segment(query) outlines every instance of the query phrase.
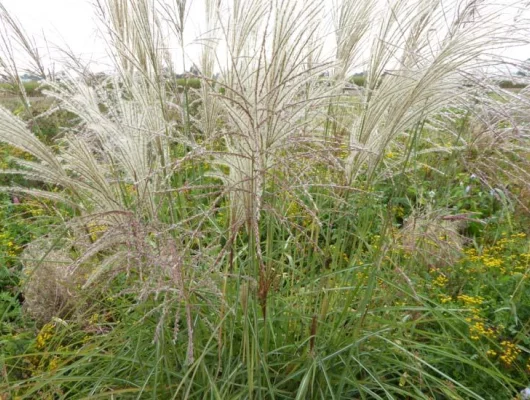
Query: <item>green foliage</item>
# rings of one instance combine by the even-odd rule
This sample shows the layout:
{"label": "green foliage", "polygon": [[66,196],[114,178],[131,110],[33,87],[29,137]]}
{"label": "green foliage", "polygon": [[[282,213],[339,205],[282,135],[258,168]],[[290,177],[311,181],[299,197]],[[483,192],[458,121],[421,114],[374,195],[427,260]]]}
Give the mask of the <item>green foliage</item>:
{"label": "green foliage", "polygon": [[201,80],[198,78],[178,78],[174,80],[168,80],[166,83],[169,89],[175,91],[179,93],[183,93],[187,89],[199,89],[201,86]]}
{"label": "green foliage", "polygon": [[366,76],[364,75],[354,75],[350,80],[350,82],[358,86],[364,87],[365,85],[366,80]]}
{"label": "green foliage", "polygon": [[499,87],[503,88],[504,89],[523,89],[527,87],[527,84],[525,83],[518,83],[511,81],[507,80],[503,80],[503,81],[498,82]]}
{"label": "green foliage", "polygon": [[[327,213],[325,223],[317,237],[324,254],[320,254],[303,241],[304,231],[291,240],[285,227],[264,215],[261,243],[270,258],[273,287],[267,305],[267,320],[263,319],[254,283],[226,274],[223,306],[197,295],[193,301],[195,361],[187,365],[187,337],[190,333],[181,317],[176,322],[168,315],[183,314],[182,303],[166,296],[161,303],[154,295],[140,305],[125,289],[134,285],[138,277],[135,273],[118,275],[108,286],[106,294],[87,298],[91,308],[81,320],[53,321],[42,327],[35,337],[29,330],[15,336],[6,336],[4,363],[13,380],[24,378],[25,388],[13,389],[12,394],[29,398],[58,395],[76,398],[94,395],[127,398],[213,397],[312,398],[382,398],[407,396],[422,399],[428,395],[442,399],[448,397],[493,399],[511,396],[525,380],[528,303],[524,282],[528,267],[528,245],[523,233],[504,235],[490,245],[487,238],[469,247],[464,258],[454,267],[442,270],[418,265],[397,247],[384,247],[391,236],[385,230],[386,199],[379,196],[352,196],[348,207],[339,211],[322,191],[318,207]],[[315,229],[302,208],[286,201],[286,216],[298,221],[307,233]],[[232,259],[240,271],[251,268],[252,260],[242,251]],[[219,306],[226,311],[219,314],[211,311]],[[497,258],[509,269],[499,269]]]}
{"label": "green foliage", "polygon": [[[39,97],[43,96],[43,92],[47,87],[40,82],[34,81],[26,81],[28,82],[23,82],[23,86],[27,96],[30,97]],[[6,83],[0,83],[0,101],[2,97],[16,96],[18,89],[14,88],[12,84]]]}

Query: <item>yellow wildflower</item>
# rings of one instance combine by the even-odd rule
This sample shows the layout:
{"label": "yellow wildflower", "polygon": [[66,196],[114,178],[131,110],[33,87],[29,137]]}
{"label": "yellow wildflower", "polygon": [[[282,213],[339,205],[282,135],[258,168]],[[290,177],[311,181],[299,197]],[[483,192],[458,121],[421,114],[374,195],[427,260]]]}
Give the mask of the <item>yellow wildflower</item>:
{"label": "yellow wildflower", "polygon": [[452,297],[444,294],[440,294],[442,295],[439,295],[440,298],[440,302],[443,304],[447,303],[451,301],[452,301]]}
{"label": "yellow wildflower", "polygon": [[501,361],[508,367],[512,365],[513,363],[517,358],[521,351],[513,342],[507,341],[502,341],[501,344],[503,351],[502,355],[500,357]]}
{"label": "yellow wildflower", "polygon": [[55,327],[53,324],[49,323],[43,326],[39,332],[36,339],[36,345],[37,349],[41,350],[45,348],[46,344],[53,336],[54,331]]}
{"label": "yellow wildflower", "polygon": [[444,287],[448,283],[448,279],[447,277],[443,275],[440,275],[432,281],[435,286]]}
{"label": "yellow wildflower", "polygon": [[59,358],[56,356],[52,358],[49,363],[48,368],[51,371],[56,370],[59,364]]}
{"label": "yellow wildflower", "polygon": [[467,305],[481,305],[484,301],[484,299],[482,297],[478,296],[476,297],[470,296],[463,294],[464,295],[460,295],[456,298],[459,298],[457,299],[463,302]]}

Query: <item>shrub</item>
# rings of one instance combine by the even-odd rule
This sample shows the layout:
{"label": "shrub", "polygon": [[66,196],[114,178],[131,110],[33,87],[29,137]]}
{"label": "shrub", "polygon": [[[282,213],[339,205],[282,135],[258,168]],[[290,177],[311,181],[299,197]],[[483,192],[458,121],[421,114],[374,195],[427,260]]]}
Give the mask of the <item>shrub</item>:
{"label": "shrub", "polygon": [[527,87],[527,84],[525,83],[520,83],[507,80],[503,80],[503,81],[498,82],[499,87],[503,88],[504,89],[523,89]]}

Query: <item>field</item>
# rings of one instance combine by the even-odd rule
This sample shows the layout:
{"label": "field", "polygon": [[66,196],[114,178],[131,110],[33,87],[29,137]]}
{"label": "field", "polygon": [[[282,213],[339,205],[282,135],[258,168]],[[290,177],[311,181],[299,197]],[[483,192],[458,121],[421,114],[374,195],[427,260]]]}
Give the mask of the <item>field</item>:
{"label": "field", "polygon": [[[201,52],[187,76],[174,72],[164,36],[171,31],[184,50],[186,2],[160,8],[149,1],[107,0],[102,3],[109,53],[114,54],[115,71],[106,75],[78,74],[58,81],[41,69],[44,84],[22,84],[9,62],[0,62],[3,83],[0,107],[0,400],[34,399],[523,399],[530,384],[530,131],[529,77],[520,76],[512,86],[484,73],[491,50],[509,36],[514,44],[527,44],[524,27],[500,24],[492,4],[470,0],[433,2],[409,0],[382,7],[376,0],[336,1],[333,13],[324,13],[325,4],[312,0],[205,2],[206,37],[201,36]],[[5,48],[31,42],[2,6],[0,18],[6,28],[0,61],[10,54]],[[335,17],[336,52],[325,55],[323,14]],[[42,65],[29,44],[24,49],[35,66]]]}

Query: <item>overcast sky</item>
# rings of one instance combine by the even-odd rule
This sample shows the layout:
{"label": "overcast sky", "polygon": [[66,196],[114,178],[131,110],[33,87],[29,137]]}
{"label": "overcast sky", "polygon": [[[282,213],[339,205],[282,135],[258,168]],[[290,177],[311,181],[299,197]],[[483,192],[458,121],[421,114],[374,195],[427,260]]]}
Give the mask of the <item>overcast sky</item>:
{"label": "overcast sky", "polygon": [[[0,0],[10,13],[19,21],[29,35],[33,37],[43,56],[49,53],[55,58],[60,57],[56,48],[63,48],[67,46],[78,56],[85,61],[93,61],[95,69],[111,69],[110,60],[107,53],[105,41],[98,29],[99,22],[94,1],[90,0]],[[191,7],[186,27],[188,44],[187,51],[193,54],[193,48],[191,44],[197,37],[199,33],[198,22],[193,18],[194,14],[199,14],[203,12],[203,0],[187,0]]]}
{"label": "overcast sky", "polygon": [[[97,19],[94,7],[91,0],[0,0],[6,7],[22,24],[29,34],[35,38],[39,47],[44,48],[41,54],[45,54],[49,51],[53,57],[58,57],[54,48],[59,47],[64,48],[67,44],[74,53],[86,61],[93,60],[98,69],[110,69],[111,65],[105,50],[105,44],[97,28]],[[198,30],[195,25],[193,14],[200,13],[202,0],[194,0],[187,27],[189,41],[192,41]],[[519,48],[513,48],[505,51],[504,55],[515,59],[524,60],[530,58],[530,45]],[[47,50],[42,36],[45,36],[49,44]],[[530,0],[518,0],[522,4]],[[517,0],[499,0],[500,1],[512,2]],[[530,32],[530,19],[527,19],[529,27]]]}
{"label": "overcast sky", "polygon": [[[98,34],[94,7],[90,1],[82,0],[0,0],[12,15],[18,19],[28,34],[35,38],[37,45],[42,49],[41,54],[45,54],[49,51],[54,54],[54,48],[68,46],[77,54],[86,59],[91,59],[104,63],[107,59],[102,39]],[[46,36],[47,44],[41,39]]]}

